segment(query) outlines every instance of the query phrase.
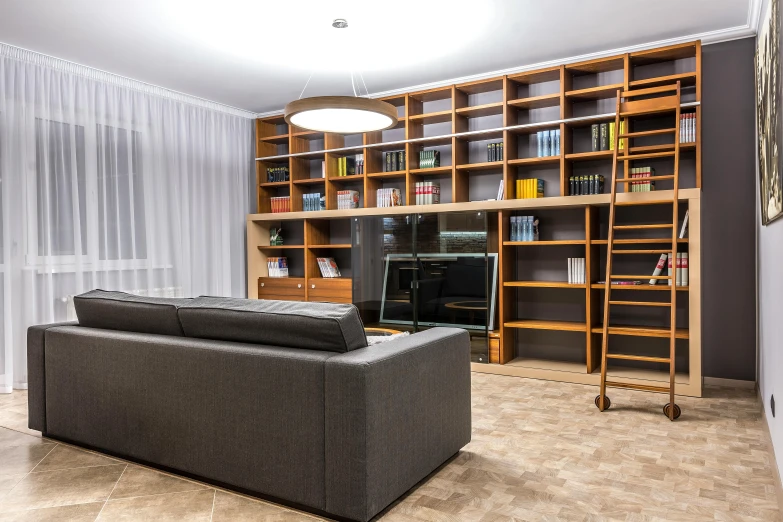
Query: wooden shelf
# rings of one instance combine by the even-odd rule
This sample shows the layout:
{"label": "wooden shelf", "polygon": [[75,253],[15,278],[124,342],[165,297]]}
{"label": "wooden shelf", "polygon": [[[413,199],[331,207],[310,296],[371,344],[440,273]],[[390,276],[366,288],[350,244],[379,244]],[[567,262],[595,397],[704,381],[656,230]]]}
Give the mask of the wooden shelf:
{"label": "wooden shelf", "polygon": [[[618,335],[638,337],[646,337],[669,338],[669,329],[667,328],[640,326],[609,326],[609,335]],[[687,329],[677,329],[675,335],[677,339],[688,339],[689,335]],[[603,334],[603,327],[600,325],[592,328],[591,333]]]}
{"label": "wooden shelf", "polygon": [[287,186],[289,185],[289,181],[280,181],[276,182],[267,182],[259,183],[259,187],[282,187]]}
{"label": "wooden shelf", "polygon": [[441,111],[417,115],[412,115],[407,118],[412,123],[431,124],[451,122],[452,120],[452,110]]}
{"label": "wooden shelf", "polygon": [[429,168],[419,169],[412,169],[409,171],[411,175],[431,175],[446,174],[452,171],[452,166],[442,166],[440,167]]}
{"label": "wooden shelf", "polygon": [[296,185],[302,185],[321,184],[325,183],[325,178],[307,178],[305,179],[295,180],[292,182]]}
{"label": "wooden shelf", "polygon": [[508,80],[519,84],[528,85],[538,83],[542,83],[560,80],[560,67],[556,66],[547,68],[513,74],[508,76]]}
{"label": "wooden shelf", "polygon": [[405,178],[406,172],[404,169],[399,171],[386,172],[374,173],[370,173],[366,174],[366,177],[371,178],[389,179],[400,178]]}
{"label": "wooden shelf", "polygon": [[267,143],[284,144],[288,143],[289,139],[289,134],[287,133],[279,135],[272,136],[268,136],[259,138],[259,141]]}
{"label": "wooden shelf", "polygon": [[567,64],[565,68],[568,73],[575,74],[595,74],[601,72],[606,72],[616,70],[623,70],[625,63],[624,58],[621,54],[620,56],[615,56],[603,58],[599,58],[571,64]]}
{"label": "wooden shelf", "polygon": [[[671,287],[667,284],[651,285],[642,283],[641,285],[618,285],[616,284],[612,285],[612,291],[620,290],[639,291],[670,291]],[[595,283],[590,285],[592,289],[602,290],[606,289],[604,284]],[[689,291],[689,286],[676,286],[677,291]]]}
{"label": "wooden shelf", "polygon": [[457,165],[456,168],[457,171],[471,171],[492,170],[503,169],[503,161],[495,161],[493,162],[486,162],[469,164]]}
{"label": "wooden shelf", "polygon": [[267,245],[265,246],[258,246],[258,250],[283,250],[304,249],[304,245]]}
{"label": "wooden shelf", "polygon": [[546,330],[566,331],[583,332],[587,332],[587,324],[578,322],[556,321],[528,320],[517,320],[507,322],[503,325],[507,328],[527,329]]}
{"label": "wooden shelf", "polygon": [[553,94],[543,95],[519,99],[510,100],[507,105],[520,109],[531,109],[560,106],[560,94],[558,93]]}
{"label": "wooden shelf", "polygon": [[580,289],[585,289],[587,285],[585,284],[573,284],[565,282],[555,281],[509,281],[504,283],[504,287],[534,288],[557,288]]}
{"label": "wooden shelf", "polygon": [[315,249],[349,249],[353,246],[350,244],[317,244],[315,245],[308,245],[308,248]]}
{"label": "wooden shelf", "polygon": [[644,88],[670,84],[680,81],[682,86],[691,86],[696,84],[696,72],[689,72],[687,73],[682,73],[639,80],[630,81],[628,85],[632,88]]}
{"label": "wooden shelf", "polygon": [[301,132],[292,133],[290,138],[299,138],[312,141],[322,140],[325,139],[325,135],[323,132],[313,131],[299,131]]}
{"label": "wooden shelf", "polygon": [[[651,244],[671,244],[671,238],[651,238],[649,239],[615,239],[615,244],[618,245]],[[608,240],[596,239],[598,240],[591,240],[591,244],[596,245],[608,245]],[[688,243],[689,239],[687,238],[678,238],[677,242],[680,244]]]}
{"label": "wooden shelf", "polygon": [[360,174],[353,174],[355,175],[341,176],[336,176],[328,178],[330,182],[341,183],[360,182],[364,180],[364,175]]}
{"label": "wooden shelf", "polygon": [[456,115],[473,118],[497,115],[502,115],[503,113],[504,106],[503,102],[499,102],[495,103],[492,103],[462,108],[456,110]]}
{"label": "wooden shelf", "polygon": [[587,241],[583,240],[551,240],[549,241],[504,241],[503,244],[505,246],[551,246],[574,245],[585,245]]}
{"label": "wooden shelf", "polygon": [[621,83],[618,84],[614,84],[589,88],[569,91],[565,93],[566,98],[574,100],[595,100],[611,98],[615,98],[617,95],[617,91],[623,89],[624,85]]}
{"label": "wooden shelf", "polygon": [[560,159],[560,156],[546,156],[542,157],[535,157],[527,158],[509,159],[507,163],[511,166],[533,165],[546,164],[559,163]]}
{"label": "wooden shelf", "polygon": [[586,161],[608,159],[612,159],[615,151],[609,150],[607,151],[597,151],[576,153],[566,154],[564,159],[571,161]]}
{"label": "wooden shelf", "polygon": [[558,361],[525,357],[518,357],[507,363],[506,366],[553,371],[578,373],[582,374],[586,373],[586,364],[582,362]]}

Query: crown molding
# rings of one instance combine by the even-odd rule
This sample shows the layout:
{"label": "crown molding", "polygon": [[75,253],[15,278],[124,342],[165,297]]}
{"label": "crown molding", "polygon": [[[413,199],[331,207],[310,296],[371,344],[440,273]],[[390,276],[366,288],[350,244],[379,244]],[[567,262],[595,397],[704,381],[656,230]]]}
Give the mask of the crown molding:
{"label": "crown molding", "polygon": [[[627,53],[701,40],[703,46],[756,36],[762,5],[766,0],[749,0],[749,5],[747,21],[744,25],[640,44],[612,49],[517,67],[498,70],[423,84],[414,85],[370,94],[369,97],[374,98],[384,97],[481,80],[539,69],[612,56]],[[280,109],[256,114],[258,118],[280,115],[284,111]]]}

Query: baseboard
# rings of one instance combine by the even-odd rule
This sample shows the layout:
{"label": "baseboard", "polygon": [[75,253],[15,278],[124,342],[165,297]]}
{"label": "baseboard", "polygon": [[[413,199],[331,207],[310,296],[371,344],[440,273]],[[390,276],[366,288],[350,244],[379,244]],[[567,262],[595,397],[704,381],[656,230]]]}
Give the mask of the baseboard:
{"label": "baseboard", "polygon": [[772,457],[772,467],[778,504],[780,513],[783,513],[783,484],[781,480],[780,470],[778,468],[770,430],[766,415],[766,409],[763,402],[760,401],[762,412],[762,420],[769,444],[769,450]]}
{"label": "baseboard", "polygon": [[703,377],[703,385],[708,385],[724,387],[748,389],[756,389],[756,381],[739,380],[709,377]]}

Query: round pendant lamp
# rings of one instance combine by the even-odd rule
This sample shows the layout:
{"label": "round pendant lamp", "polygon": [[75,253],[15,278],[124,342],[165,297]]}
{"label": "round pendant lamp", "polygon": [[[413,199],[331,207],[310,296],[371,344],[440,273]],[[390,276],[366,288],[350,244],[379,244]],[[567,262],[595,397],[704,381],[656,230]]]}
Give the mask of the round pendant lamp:
{"label": "round pendant lamp", "polygon": [[[351,71],[351,81],[355,96],[321,96],[298,99],[287,104],[284,111],[284,117],[286,122],[291,125],[313,131],[344,134],[354,134],[384,130],[395,126],[398,122],[396,107],[386,102],[372,98],[357,95]],[[345,19],[335,19],[331,25],[338,29],[345,29],[349,26]]]}

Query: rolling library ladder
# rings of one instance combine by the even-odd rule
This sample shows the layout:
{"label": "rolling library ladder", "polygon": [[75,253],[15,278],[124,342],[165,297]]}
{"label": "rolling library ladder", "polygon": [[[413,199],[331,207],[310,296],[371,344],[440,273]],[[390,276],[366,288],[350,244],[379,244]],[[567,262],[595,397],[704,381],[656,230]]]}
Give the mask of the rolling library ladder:
{"label": "rolling library ladder", "polygon": [[[681,411],[675,400],[676,288],[673,269],[666,275],[649,276],[616,274],[612,272],[614,255],[668,254],[670,263],[677,255],[678,190],[680,149],[680,116],[681,100],[680,81],[676,84],[629,91],[618,90],[615,121],[614,154],[609,220],[601,365],[600,393],[594,401],[601,412],[610,407],[611,401],[606,395],[606,386],[638,390],[669,393],[669,401],[663,408],[664,414],[672,421],[680,417]],[[609,335],[626,335],[622,327],[610,326],[611,307],[639,307],[668,307],[670,311],[670,322],[668,334],[670,348],[668,357],[654,357],[609,352]],[[673,180],[672,198],[621,203],[616,201],[617,186],[622,183],[626,188],[639,180],[631,178],[629,166],[632,160],[674,157],[673,175],[654,176],[654,181]],[[640,361],[669,364],[669,386],[662,386],[627,383],[607,380],[607,363],[608,359]],[[667,280],[671,288],[669,302],[614,300],[612,296],[613,281],[634,279]],[[617,206],[651,205],[672,205],[672,223],[629,225],[615,225]],[[623,248],[622,245],[639,245],[655,243],[660,241],[645,239],[615,239],[615,232],[629,232],[646,229],[665,229],[671,231],[671,247],[662,249]],[[675,127],[671,128],[637,132],[631,132],[633,118],[675,112]],[[672,134],[674,143],[655,147],[657,151],[649,152],[650,146],[640,153],[635,153],[630,141],[636,138]],[[623,162],[622,176],[618,176],[618,165]],[[621,139],[626,146],[620,149]],[[621,120],[625,125],[625,131],[621,126]]]}

